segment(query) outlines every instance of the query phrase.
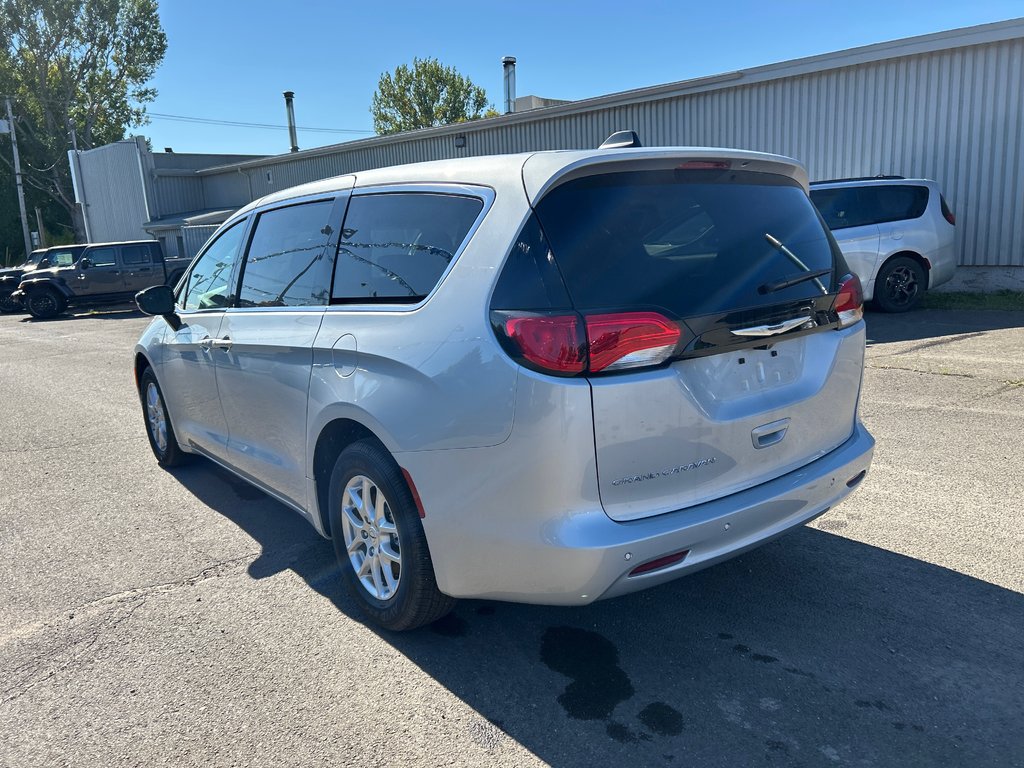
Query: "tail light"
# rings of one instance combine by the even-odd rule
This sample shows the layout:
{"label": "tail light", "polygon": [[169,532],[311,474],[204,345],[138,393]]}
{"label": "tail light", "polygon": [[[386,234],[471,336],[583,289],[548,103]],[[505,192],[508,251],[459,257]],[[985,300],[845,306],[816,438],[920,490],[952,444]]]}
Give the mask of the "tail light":
{"label": "tail light", "polygon": [[834,310],[838,314],[840,327],[845,328],[861,320],[863,316],[863,290],[859,279],[856,275],[848,274],[842,279],[834,305]]}
{"label": "tail light", "polygon": [[542,372],[566,376],[588,373],[594,374],[659,365],[669,358],[677,348],[682,334],[680,326],[656,312],[630,312],[581,316],[577,314],[558,314],[554,315],[496,312],[494,323],[506,348],[520,362]]}
{"label": "tail light", "polygon": [[729,169],[731,164],[727,161],[705,160],[689,160],[677,166],[676,170],[712,170]]}
{"label": "tail light", "polygon": [[580,318],[576,314],[551,316],[541,315],[512,316],[505,318],[503,328],[505,335],[518,349],[523,358],[541,370],[561,375],[571,375],[583,372],[586,367],[586,344],[580,326]]}
{"label": "tail light", "polygon": [[956,220],[953,212],[949,207],[946,201],[942,195],[940,195],[941,212],[943,216],[949,224],[955,226]]}

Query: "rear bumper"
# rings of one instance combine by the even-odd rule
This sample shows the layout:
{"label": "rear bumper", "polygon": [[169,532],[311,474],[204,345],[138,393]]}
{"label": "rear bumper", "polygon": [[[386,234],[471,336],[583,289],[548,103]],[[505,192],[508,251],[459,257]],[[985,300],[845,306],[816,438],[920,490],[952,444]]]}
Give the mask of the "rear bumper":
{"label": "rear bumper", "polygon": [[929,289],[933,289],[951,280],[954,275],[957,263],[955,247],[952,241],[937,249],[929,258],[931,266],[929,273]]}
{"label": "rear bumper", "polygon": [[[478,509],[453,532],[447,528],[454,521],[446,518],[443,531],[431,523],[431,506],[428,502],[425,524],[440,588],[454,597],[471,597],[556,605],[580,605],[658,585],[740,554],[816,517],[839,503],[860,484],[873,456],[874,440],[859,422],[849,440],[832,452],[806,466],[755,487],[695,507],[626,523],[613,522],[597,504],[589,511],[556,512],[543,521],[536,510],[525,508],[543,497],[528,492],[516,500],[495,499],[495,509]],[[685,549],[689,552],[679,564],[638,576],[628,575],[638,565]],[[524,527],[513,534],[507,516],[516,515]]]}

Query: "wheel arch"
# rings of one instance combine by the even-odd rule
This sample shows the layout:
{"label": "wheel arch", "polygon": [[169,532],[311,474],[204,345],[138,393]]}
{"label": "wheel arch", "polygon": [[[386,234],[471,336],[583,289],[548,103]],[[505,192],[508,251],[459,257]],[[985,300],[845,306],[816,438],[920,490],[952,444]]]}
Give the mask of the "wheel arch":
{"label": "wheel arch", "polygon": [[918,263],[924,271],[926,279],[925,287],[927,288],[927,282],[930,277],[931,265],[927,258],[915,251],[909,250],[902,250],[893,253],[886,257],[880,265],[877,272],[879,273],[888,263],[897,258],[904,257],[908,258]]}
{"label": "wheel arch", "polygon": [[41,290],[50,290],[66,301],[73,296],[73,292],[63,283],[52,279],[35,279],[23,281],[19,288],[25,292],[26,296],[31,292]]}
{"label": "wheel arch", "polygon": [[329,481],[337,458],[347,447],[360,440],[373,440],[393,459],[393,454],[376,433],[364,424],[349,417],[337,417],[326,423],[321,429],[317,437],[312,458],[312,478],[314,482],[316,510],[322,532],[330,538],[331,532],[328,510]]}
{"label": "wheel arch", "polygon": [[136,390],[141,393],[141,379],[144,372],[147,368],[152,368],[151,362],[144,353],[137,351],[135,355],[133,368]]}

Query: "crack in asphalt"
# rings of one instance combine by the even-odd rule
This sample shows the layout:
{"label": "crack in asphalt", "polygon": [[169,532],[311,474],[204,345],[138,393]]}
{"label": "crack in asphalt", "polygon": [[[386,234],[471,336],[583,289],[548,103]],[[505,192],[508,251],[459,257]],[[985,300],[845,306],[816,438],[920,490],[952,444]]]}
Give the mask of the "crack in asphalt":
{"label": "crack in asphalt", "polygon": [[879,370],[899,370],[939,376],[949,376],[974,379],[978,377],[974,374],[963,373],[948,371],[935,371],[916,368],[907,366],[887,365],[879,365],[867,364],[866,367]]}
{"label": "crack in asphalt", "polygon": [[88,447],[130,442],[147,439],[145,435],[125,438],[121,438],[114,440],[99,440],[95,441],[87,440],[76,442],[25,448],[8,448],[0,449],[0,454],[29,453],[40,452],[54,450],[66,450],[70,448]]}
{"label": "crack in asphalt", "polygon": [[[248,554],[214,563],[194,574],[172,581],[132,588],[94,599],[63,611],[69,618],[58,621],[32,623],[13,630],[0,639],[0,648],[10,645],[14,641],[52,630],[73,632],[84,630],[84,634],[69,638],[57,639],[54,646],[37,654],[32,659],[10,670],[8,677],[9,684],[0,694],[0,706],[16,700],[35,687],[73,666],[88,654],[104,634],[112,632],[125,622],[154,595],[165,594],[189,587],[210,579],[241,572],[259,553]],[[99,621],[88,627],[71,627],[71,620],[86,613],[85,621],[99,617]],[[58,657],[69,654],[62,660]]]}
{"label": "crack in asphalt", "polygon": [[[889,357],[903,355],[926,349],[954,343],[960,341],[983,336],[988,332],[984,331],[978,331],[969,333],[954,335],[926,342],[893,352],[889,353],[876,353],[874,357]],[[881,344],[892,343],[894,342],[883,342],[875,341],[874,345]]]}

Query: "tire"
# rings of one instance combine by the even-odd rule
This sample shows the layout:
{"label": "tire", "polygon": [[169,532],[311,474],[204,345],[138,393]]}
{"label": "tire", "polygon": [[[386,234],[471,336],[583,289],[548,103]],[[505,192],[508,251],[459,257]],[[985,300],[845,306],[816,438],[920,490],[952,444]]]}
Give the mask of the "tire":
{"label": "tire", "polygon": [[914,259],[907,257],[895,257],[886,262],[879,271],[875,282],[874,305],[880,310],[891,313],[907,312],[917,306],[927,287],[927,276],[923,267]]}
{"label": "tire", "polygon": [[21,303],[17,300],[10,296],[0,298],[0,313],[7,314],[19,312],[23,311]]}
{"label": "tire", "polygon": [[[416,505],[400,469],[385,449],[374,441],[366,440],[349,445],[338,457],[331,475],[329,494],[329,521],[337,560],[348,590],[365,614],[380,627],[395,631],[411,630],[437,620],[452,611],[455,601],[438,590],[430,554]],[[368,507],[372,513],[365,518],[360,510]]]}
{"label": "tire", "polygon": [[24,304],[30,315],[36,319],[48,319],[56,316],[64,311],[67,307],[67,300],[51,288],[39,288],[30,291],[24,299]]}
{"label": "tire", "polygon": [[140,378],[140,395],[147,435],[152,450],[160,466],[167,468],[181,465],[189,459],[190,455],[181,450],[169,418],[161,390],[152,369],[147,367]]}

